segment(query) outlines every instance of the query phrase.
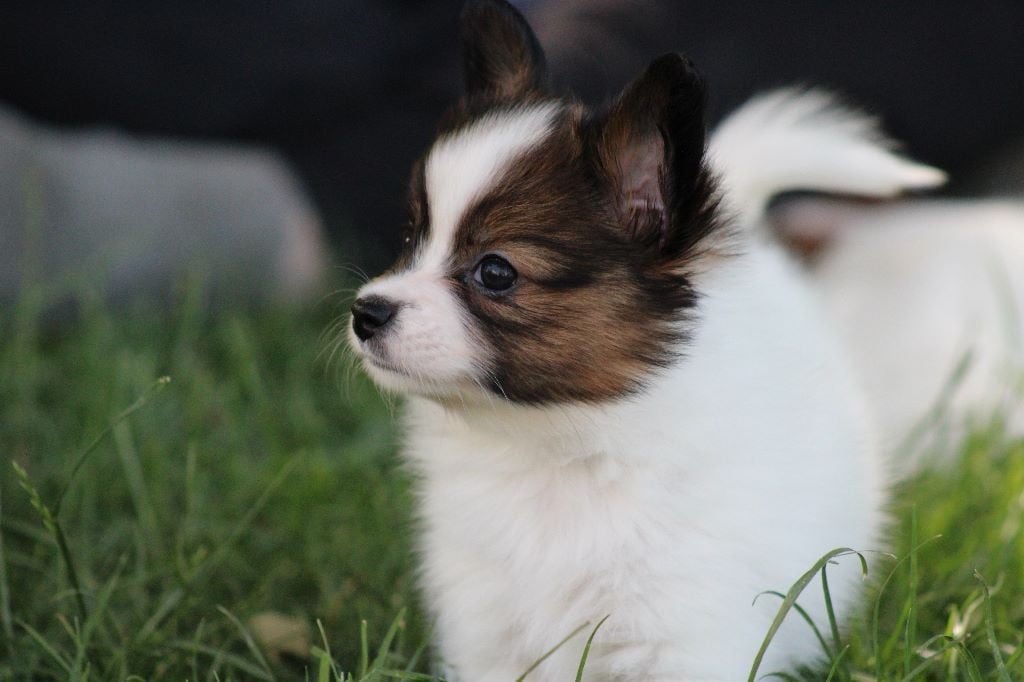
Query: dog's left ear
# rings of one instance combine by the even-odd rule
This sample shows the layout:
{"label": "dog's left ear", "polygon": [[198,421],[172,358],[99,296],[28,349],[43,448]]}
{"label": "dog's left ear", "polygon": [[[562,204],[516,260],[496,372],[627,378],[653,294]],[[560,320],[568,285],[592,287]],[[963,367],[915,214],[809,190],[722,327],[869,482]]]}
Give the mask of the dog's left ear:
{"label": "dog's left ear", "polygon": [[468,0],[463,7],[461,22],[461,32],[467,96],[482,94],[505,100],[514,100],[543,89],[546,78],[546,69],[543,51],[533,31],[518,10],[504,0]]}
{"label": "dog's left ear", "polygon": [[679,54],[667,54],[653,61],[642,76],[629,85],[611,107],[599,141],[600,161],[615,201],[623,228],[633,240],[662,252],[679,253],[701,236],[687,233],[688,224],[708,200],[708,178],[704,166],[705,137],[704,114],[706,95],[703,79],[690,61]]}

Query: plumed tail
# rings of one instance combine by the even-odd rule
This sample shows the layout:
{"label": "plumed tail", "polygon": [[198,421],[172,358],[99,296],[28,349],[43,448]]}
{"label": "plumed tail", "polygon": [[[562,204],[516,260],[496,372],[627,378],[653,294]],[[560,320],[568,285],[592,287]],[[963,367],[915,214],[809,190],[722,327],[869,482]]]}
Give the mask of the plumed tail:
{"label": "plumed tail", "polygon": [[891,197],[905,191],[931,188],[942,184],[947,178],[942,171],[904,158],[893,152],[893,143],[882,134],[875,119],[843,106],[830,94],[819,90],[783,89],[755,97],[720,124],[712,136],[709,149],[712,166],[721,177],[727,205],[747,224],[759,222],[772,197],[787,191],[804,190],[870,197]]}

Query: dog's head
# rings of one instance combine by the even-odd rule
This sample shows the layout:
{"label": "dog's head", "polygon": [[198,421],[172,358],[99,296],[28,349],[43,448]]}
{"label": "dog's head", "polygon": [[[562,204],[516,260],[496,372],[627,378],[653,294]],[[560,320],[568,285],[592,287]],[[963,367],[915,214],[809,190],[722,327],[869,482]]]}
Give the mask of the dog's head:
{"label": "dog's head", "polygon": [[704,160],[704,85],[690,61],[675,54],[660,57],[605,110],[597,111],[546,94],[544,57],[537,40],[520,14],[503,0],[469,0],[462,19],[467,94],[449,112],[434,143],[412,170],[409,218],[402,256],[389,272],[361,288],[352,309],[351,344],[373,378],[383,388],[444,399],[480,396],[531,404],[614,399],[638,390],[652,374],[673,361],[681,350],[698,296],[691,278],[717,233],[714,191]]}

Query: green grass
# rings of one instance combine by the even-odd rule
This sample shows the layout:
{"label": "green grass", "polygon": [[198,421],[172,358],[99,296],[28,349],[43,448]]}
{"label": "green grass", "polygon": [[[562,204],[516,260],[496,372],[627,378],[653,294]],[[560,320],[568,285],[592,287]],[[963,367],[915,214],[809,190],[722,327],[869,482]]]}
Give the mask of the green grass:
{"label": "green grass", "polygon": [[[31,300],[0,314],[0,679],[145,679],[149,680],[316,679],[429,679],[429,632],[416,600],[410,544],[409,482],[398,466],[392,414],[363,376],[328,366],[324,333],[335,315],[329,304],[310,310],[239,310],[210,315],[187,294],[169,310],[142,306],[114,313],[90,304],[78,322],[57,327],[42,323]],[[952,468],[920,475],[896,494],[897,539],[891,577],[874,575],[862,618],[846,632],[820,632],[830,659],[815,671],[790,671],[786,680],[1024,680],[1024,443],[1005,440],[996,426],[972,434]],[[300,652],[289,655],[260,640],[269,637],[259,615],[299,628]]]}

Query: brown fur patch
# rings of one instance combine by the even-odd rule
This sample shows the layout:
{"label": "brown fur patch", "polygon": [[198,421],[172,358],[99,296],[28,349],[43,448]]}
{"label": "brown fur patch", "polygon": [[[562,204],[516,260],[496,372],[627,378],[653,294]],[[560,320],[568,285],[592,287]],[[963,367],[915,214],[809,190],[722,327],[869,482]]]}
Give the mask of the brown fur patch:
{"label": "brown fur patch", "polygon": [[461,20],[461,29],[466,90],[469,95],[480,94],[506,101],[518,100],[532,91],[540,90],[546,79],[545,59],[539,43],[523,17],[515,8],[506,3],[480,2],[471,0],[464,5]]}
{"label": "brown fur patch", "polygon": [[[451,287],[468,311],[473,336],[486,344],[487,374],[478,378],[496,394],[518,402],[597,401],[622,397],[642,388],[653,373],[675,361],[684,348],[699,296],[691,280],[706,264],[727,255],[713,181],[704,163],[704,84],[690,62],[676,54],[656,59],[607,111],[592,113],[576,103],[566,103],[548,139],[515,161],[492,190],[467,208],[456,231],[449,261]],[[440,135],[451,135],[487,115],[547,100],[540,87],[544,78],[543,57],[532,33],[516,10],[501,3],[470,2],[463,20],[468,92],[441,121]],[[409,263],[416,247],[429,231],[421,163],[412,175],[409,238],[399,268]],[[515,284],[503,292],[489,290],[475,279],[476,268],[489,253],[508,259],[519,275]]]}
{"label": "brown fur patch", "polygon": [[[666,257],[657,240],[640,240],[623,221],[612,176],[605,170],[598,148],[605,119],[587,115],[580,106],[570,105],[545,143],[518,159],[494,189],[467,210],[454,238],[450,272],[454,288],[473,318],[476,333],[487,342],[491,364],[485,381],[495,393],[516,401],[539,403],[574,400],[595,401],[624,396],[642,387],[653,371],[674,361],[686,336],[685,319],[698,301],[686,267],[696,251]],[[474,280],[475,267],[486,254],[500,254],[518,271],[518,281],[508,292],[491,292]],[[710,231],[704,222],[714,220],[711,194],[702,198],[709,211],[690,218],[701,233]]]}

